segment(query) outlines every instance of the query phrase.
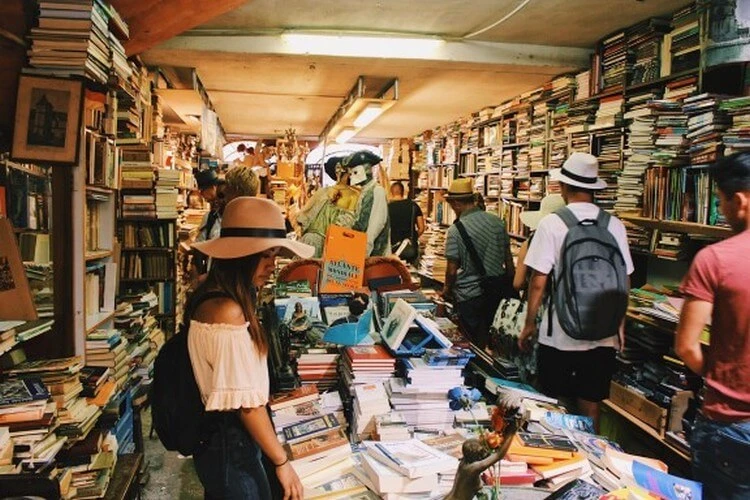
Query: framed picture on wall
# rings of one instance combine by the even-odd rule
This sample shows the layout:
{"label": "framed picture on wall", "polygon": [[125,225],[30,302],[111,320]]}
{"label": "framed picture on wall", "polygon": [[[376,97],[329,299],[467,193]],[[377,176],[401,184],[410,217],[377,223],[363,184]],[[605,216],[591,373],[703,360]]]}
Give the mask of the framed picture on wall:
{"label": "framed picture on wall", "polygon": [[22,161],[73,165],[78,161],[83,94],[82,81],[69,79],[21,75],[19,82],[12,149],[11,155],[14,159]]}

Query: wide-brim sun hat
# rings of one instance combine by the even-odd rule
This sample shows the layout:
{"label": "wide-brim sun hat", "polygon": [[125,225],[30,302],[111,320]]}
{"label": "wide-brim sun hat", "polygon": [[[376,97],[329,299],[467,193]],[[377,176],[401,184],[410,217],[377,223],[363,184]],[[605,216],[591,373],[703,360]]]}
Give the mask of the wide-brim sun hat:
{"label": "wide-brim sun hat", "polygon": [[247,256],[274,248],[279,248],[282,255],[309,258],[314,255],[315,250],[312,246],[286,238],[286,229],[284,217],[278,205],[272,200],[255,197],[238,197],[227,204],[222,216],[220,237],[212,240],[193,244],[193,248],[210,257],[220,259],[233,259]]}
{"label": "wide-brim sun hat", "polygon": [[520,218],[523,224],[524,224],[533,230],[536,230],[540,221],[545,217],[550,214],[565,206],[566,204],[563,198],[560,194],[551,194],[544,197],[541,201],[540,206],[540,210],[536,211],[525,211],[520,214]]}
{"label": "wide-brim sun hat", "polygon": [[599,190],[607,188],[607,183],[598,177],[598,161],[596,157],[588,153],[574,152],[564,163],[561,168],[551,170],[550,175],[551,179],[569,185],[591,190]]}
{"label": "wide-brim sun hat", "polygon": [[474,196],[473,182],[471,178],[466,177],[453,180],[450,185],[448,191],[444,196],[446,200],[464,200],[473,198]]}

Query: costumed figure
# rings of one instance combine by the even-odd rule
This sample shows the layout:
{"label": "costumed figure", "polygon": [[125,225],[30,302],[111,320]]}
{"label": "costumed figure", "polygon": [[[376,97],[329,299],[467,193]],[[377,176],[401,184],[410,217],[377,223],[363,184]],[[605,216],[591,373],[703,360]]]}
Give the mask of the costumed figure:
{"label": "costumed figure", "polygon": [[288,323],[289,330],[293,333],[304,333],[312,327],[311,321],[307,313],[300,302],[297,302],[294,307],[294,311]]}
{"label": "costumed figure", "polygon": [[380,163],[381,158],[368,151],[359,151],[348,156],[342,161],[342,165],[350,170],[350,182],[356,186],[360,186],[362,190],[357,205],[355,213],[356,219],[352,228],[367,234],[367,256],[384,256],[390,253],[390,230],[386,191],[373,176],[372,167]]}
{"label": "costumed figure", "polygon": [[318,258],[322,256],[326,233],[328,226],[332,224],[349,228],[355,223],[355,210],[360,192],[349,185],[349,170],[340,165],[341,158],[329,158],[324,167],[327,174],[338,182],[334,185],[323,189],[318,189],[305,206],[296,216],[296,221],[300,228],[302,235],[299,240],[316,248],[314,257]]}

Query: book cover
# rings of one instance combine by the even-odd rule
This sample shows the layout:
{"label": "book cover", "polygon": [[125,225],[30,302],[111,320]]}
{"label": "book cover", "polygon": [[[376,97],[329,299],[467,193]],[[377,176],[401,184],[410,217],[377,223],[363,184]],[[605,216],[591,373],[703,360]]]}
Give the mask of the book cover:
{"label": "book cover", "polygon": [[578,451],[578,449],[568,436],[562,435],[518,432],[517,435],[518,439],[523,446],[533,448],[539,448],[572,452]]}
{"label": "book cover", "polygon": [[412,479],[421,477],[436,473],[448,471],[455,471],[459,462],[453,457],[415,439],[405,441],[383,442],[366,442],[365,446],[369,455],[389,467]]}
{"label": "book cover", "polygon": [[339,422],[334,414],[327,414],[322,416],[308,420],[286,427],[282,431],[287,442],[291,444],[299,442],[317,435],[323,434],[340,426]]}
{"label": "book cover", "polygon": [[269,402],[269,406],[271,410],[275,411],[307,402],[315,400],[319,398],[319,393],[316,385],[312,384],[308,385],[305,385],[290,391],[278,394],[271,398]]}
{"label": "book cover", "polygon": [[360,364],[366,364],[371,363],[380,364],[383,362],[395,362],[395,358],[383,346],[378,344],[372,345],[349,346],[345,350],[346,355],[351,359],[353,365]]}
{"label": "book cover", "polygon": [[637,485],[664,499],[669,500],[697,499],[702,498],[702,484],[698,482],[685,479],[671,475],[651,467],[638,461],[634,461],[632,467],[633,476]]}
{"label": "book cover", "polygon": [[589,417],[547,411],[538,422],[543,426],[552,432],[566,429],[594,434],[594,428],[593,419]]}
{"label": "book cover", "polygon": [[580,479],[576,479],[553,493],[547,500],[598,500],[607,493],[605,490],[589,482]]}
{"label": "book cover", "polygon": [[542,476],[542,478],[546,479],[573,471],[584,467],[586,460],[585,456],[580,453],[575,453],[571,458],[560,460],[555,460],[553,463],[544,465],[536,465],[532,466],[533,470]]}
{"label": "book cover", "polygon": [[32,377],[21,379],[13,379],[0,383],[0,407],[3,407],[45,400],[49,399],[50,395],[46,387],[39,378]]}
{"label": "book cover", "polygon": [[337,447],[349,443],[348,439],[341,428],[337,428],[298,442],[286,444],[287,452],[291,459],[295,460],[317,454]]}
{"label": "book cover", "polygon": [[416,310],[403,299],[399,299],[394,306],[383,325],[380,333],[384,342],[394,351],[398,349],[415,319],[417,315]]}
{"label": "book cover", "polygon": [[525,446],[518,436],[516,434],[508,451],[509,456],[516,456],[512,460],[516,461],[516,458],[523,456],[537,457],[541,457],[560,460],[567,459],[572,457],[572,451],[558,450],[547,448]]}

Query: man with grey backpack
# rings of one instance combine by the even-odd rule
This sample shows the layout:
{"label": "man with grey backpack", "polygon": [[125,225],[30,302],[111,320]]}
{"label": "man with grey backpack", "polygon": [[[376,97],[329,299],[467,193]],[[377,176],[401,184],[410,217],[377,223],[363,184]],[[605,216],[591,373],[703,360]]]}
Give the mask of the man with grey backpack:
{"label": "man with grey backpack", "polygon": [[537,332],[537,316],[544,302],[545,306],[538,329],[538,373],[540,389],[547,395],[574,401],[578,413],[592,417],[598,431],[599,402],[608,397],[610,383],[615,367],[616,350],[624,348],[624,323],[629,293],[629,276],[634,270],[624,226],[620,220],[594,205],[594,192],[606,188],[606,182],[598,178],[598,161],[593,155],[576,152],[567,159],[561,168],[552,170],[550,176],[561,183],[561,190],[566,206],[547,216],[540,222],[524,262],[533,271],[528,290],[528,311],[524,328],[519,339],[519,347],[526,350]]}

